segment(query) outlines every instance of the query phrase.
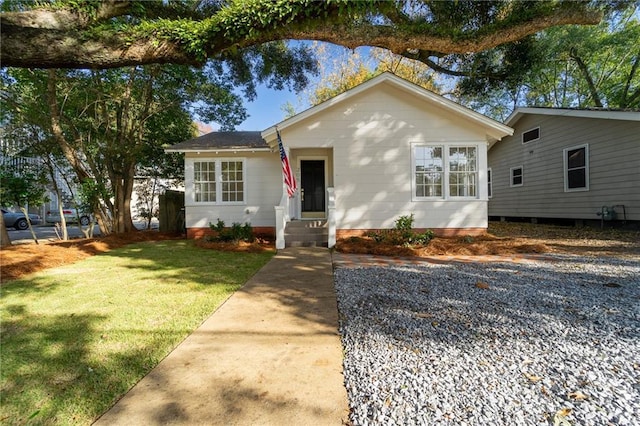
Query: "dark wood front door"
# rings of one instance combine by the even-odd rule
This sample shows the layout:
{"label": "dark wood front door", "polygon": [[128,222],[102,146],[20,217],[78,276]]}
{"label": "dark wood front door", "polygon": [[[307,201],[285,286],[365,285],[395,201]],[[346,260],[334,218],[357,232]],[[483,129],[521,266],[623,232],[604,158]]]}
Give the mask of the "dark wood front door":
{"label": "dark wood front door", "polygon": [[302,212],[320,212],[324,213],[325,209],[325,164],[324,160],[301,160],[301,179],[302,201]]}

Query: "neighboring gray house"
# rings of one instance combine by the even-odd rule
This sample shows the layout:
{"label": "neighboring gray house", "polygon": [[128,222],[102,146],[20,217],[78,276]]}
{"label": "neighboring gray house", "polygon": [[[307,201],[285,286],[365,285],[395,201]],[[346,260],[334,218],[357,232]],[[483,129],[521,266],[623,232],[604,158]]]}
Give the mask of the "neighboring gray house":
{"label": "neighboring gray house", "polygon": [[602,221],[616,220],[640,221],[640,112],[630,111],[559,109],[550,108],[519,108],[507,119],[506,124],[515,130],[513,136],[507,136],[493,145],[488,152],[489,180],[489,218],[529,218],[533,221],[544,219],[572,219],[578,224],[589,220]]}

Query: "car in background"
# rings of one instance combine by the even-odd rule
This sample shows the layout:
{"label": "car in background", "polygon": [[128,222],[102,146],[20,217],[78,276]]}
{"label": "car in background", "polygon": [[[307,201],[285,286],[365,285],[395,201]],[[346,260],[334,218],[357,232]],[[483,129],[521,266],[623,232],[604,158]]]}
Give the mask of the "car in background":
{"label": "car in background", "polygon": [[[80,224],[84,226],[89,225],[91,218],[90,214],[81,212],[79,214],[76,208],[63,208],[63,214],[67,223],[76,223],[79,221]],[[61,221],[59,210],[51,210],[46,212],[45,219],[46,223],[53,224],[62,222]]]}
{"label": "car in background", "polygon": [[[13,212],[3,209],[1,209],[5,224],[6,228],[13,228],[17,230],[24,230],[28,229],[28,223],[23,213],[21,212]],[[40,216],[35,214],[28,214],[30,222],[34,225],[40,224],[42,220]]]}

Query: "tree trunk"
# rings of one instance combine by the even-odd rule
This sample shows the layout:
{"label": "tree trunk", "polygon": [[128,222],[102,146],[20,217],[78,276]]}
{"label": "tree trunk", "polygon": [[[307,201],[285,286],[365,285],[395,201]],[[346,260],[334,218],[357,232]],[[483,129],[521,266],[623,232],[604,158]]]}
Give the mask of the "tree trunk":
{"label": "tree trunk", "polygon": [[113,213],[114,211],[113,230],[114,233],[123,233],[132,232],[137,230],[133,223],[131,212],[131,197],[133,190],[133,168],[129,168],[125,174],[127,176],[118,176],[114,174],[112,180],[111,178],[114,194],[114,202]]}
{"label": "tree trunk", "polygon": [[9,237],[8,231],[5,224],[4,218],[2,214],[0,214],[0,247],[7,247],[12,245],[12,243]]}
{"label": "tree trunk", "polygon": [[36,244],[40,244],[35,233],[33,229],[32,224],[27,211],[24,207],[20,207],[20,210],[24,215],[27,221],[28,226],[33,239],[34,240]]}
{"label": "tree trunk", "polygon": [[66,225],[66,219],[63,213],[62,199],[61,192],[56,179],[55,173],[51,159],[48,155],[43,156],[44,162],[47,167],[54,191],[56,194],[58,202],[58,210],[60,217],[60,224],[61,228],[60,230],[62,235],[61,237],[63,241],[68,241],[68,231]]}

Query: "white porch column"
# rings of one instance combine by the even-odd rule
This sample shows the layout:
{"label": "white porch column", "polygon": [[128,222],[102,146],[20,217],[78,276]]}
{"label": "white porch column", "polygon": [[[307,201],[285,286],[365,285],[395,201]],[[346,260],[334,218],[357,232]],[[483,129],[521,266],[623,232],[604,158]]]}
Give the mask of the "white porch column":
{"label": "white porch column", "polygon": [[286,224],[285,217],[285,207],[280,205],[275,207],[276,225],[276,249],[285,249],[285,228]]}
{"label": "white porch column", "polygon": [[329,187],[327,190],[327,197],[328,201],[327,208],[328,209],[327,214],[328,240],[328,248],[333,248],[336,244],[336,228],[335,205],[335,192],[333,187]]}

